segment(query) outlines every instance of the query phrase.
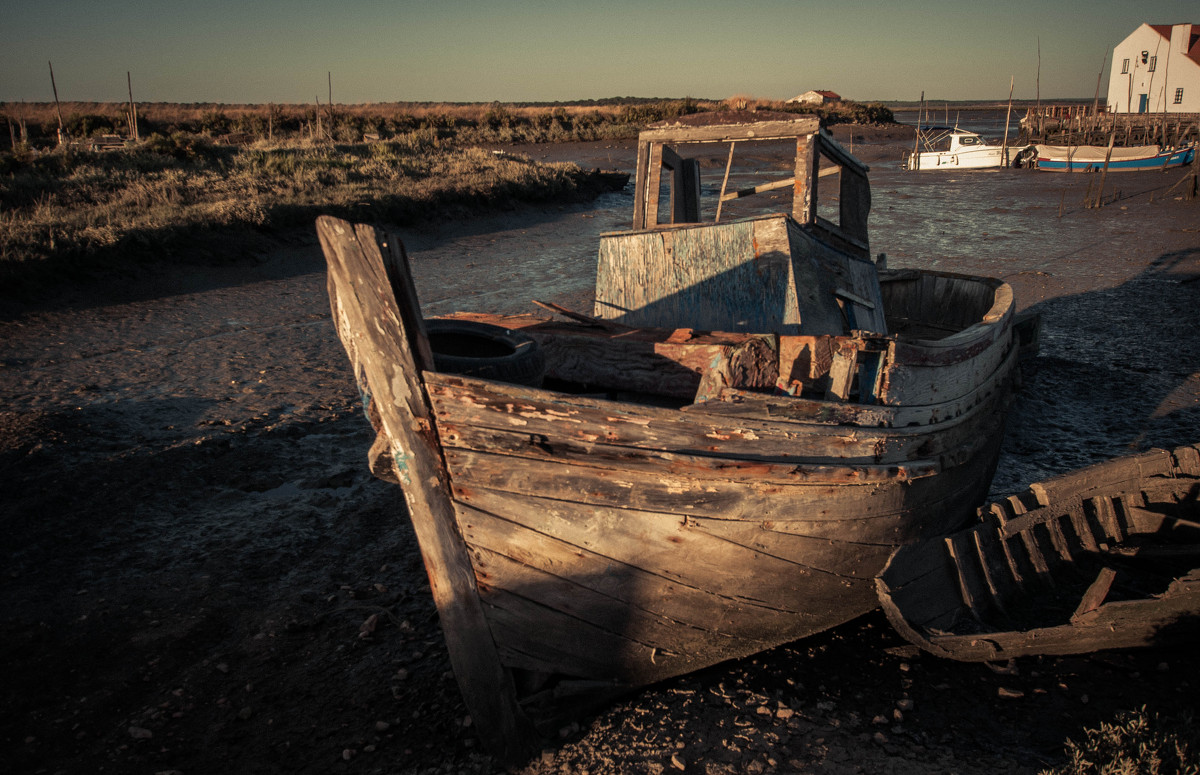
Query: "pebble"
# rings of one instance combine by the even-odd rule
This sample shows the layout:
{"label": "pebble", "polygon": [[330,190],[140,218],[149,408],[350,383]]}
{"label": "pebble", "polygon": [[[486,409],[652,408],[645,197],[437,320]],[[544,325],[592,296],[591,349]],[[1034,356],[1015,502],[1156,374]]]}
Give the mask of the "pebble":
{"label": "pebble", "polygon": [[671,762],[672,766],[679,770],[683,770],[686,768],[686,764],[684,760],[676,754],[672,754],[671,758]]}
{"label": "pebble", "polygon": [[129,726],[128,731],[129,735],[134,739],[149,739],[153,737],[153,732],[150,730],[145,728],[134,726]]}
{"label": "pebble", "polygon": [[914,700],[907,698],[896,700],[896,707],[902,711],[911,711],[914,707]]}
{"label": "pebble", "polygon": [[882,745],[888,743],[888,739],[886,735],[881,732],[876,731],[874,734],[872,739],[878,744]]}
{"label": "pebble", "polygon": [[377,721],[375,724],[375,730],[378,732],[386,732],[390,728],[390,724],[385,721]]}
{"label": "pebble", "polygon": [[1011,699],[1015,699],[1024,697],[1024,692],[1020,690],[1006,687],[999,687],[997,691],[999,697]]}

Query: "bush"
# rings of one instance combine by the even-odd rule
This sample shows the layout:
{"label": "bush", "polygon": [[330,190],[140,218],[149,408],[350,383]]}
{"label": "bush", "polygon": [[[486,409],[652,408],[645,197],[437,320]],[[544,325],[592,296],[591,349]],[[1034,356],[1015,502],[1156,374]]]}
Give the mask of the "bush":
{"label": "bush", "polygon": [[199,159],[213,157],[217,151],[209,139],[199,135],[192,135],[179,132],[175,132],[168,136],[155,133],[146,140],[142,148],[151,153],[168,156],[181,160],[195,161]]}
{"label": "bush", "polygon": [[1060,767],[1042,771],[1041,775],[1200,775],[1200,742],[1190,716],[1166,719],[1147,712],[1144,706],[1138,710],[1118,713],[1114,724],[1102,723],[1098,729],[1085,730],[1083,742],[1068,740],[1066,746],[1069,761]]}

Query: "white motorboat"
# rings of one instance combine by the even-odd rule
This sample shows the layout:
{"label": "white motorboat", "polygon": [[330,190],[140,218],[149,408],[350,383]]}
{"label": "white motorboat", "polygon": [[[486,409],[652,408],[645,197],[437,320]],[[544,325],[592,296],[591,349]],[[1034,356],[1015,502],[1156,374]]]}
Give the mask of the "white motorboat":
{"label": "white motorboat", "polygon": [[990,168],[1005,167],[1015,155],[1011,147],[990,144],[979,134],[957,128],[933,127],[920,131],[920,146],[926,150],[906,155],[905,170],[932,170]]}

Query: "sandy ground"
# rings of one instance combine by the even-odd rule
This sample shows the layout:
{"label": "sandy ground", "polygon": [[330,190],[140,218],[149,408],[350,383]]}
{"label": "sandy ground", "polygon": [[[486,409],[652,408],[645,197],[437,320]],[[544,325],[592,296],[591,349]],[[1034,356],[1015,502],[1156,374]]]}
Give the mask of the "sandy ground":
{"label": "sandy ground", "polygon": [[[6,772],[445,772],[495,772],[501,769],[480,749],[453,679],[422,566],[397,488],[369,477],[365,454],[371,438],[343,352],[330,325],[320,253],[311,234],[300,232],[249,262],[137,274],[0,305],[0,665],[0,759]],[[1029,773],[1062,758],[1064,739],[1136,706],[1167,713],[1196,708],[1200,675],[1191,649],[1120,652],[992,665],[962,665],[920,655],[874,613],[826,634],[647,689],[563,730],[524,770],[527,774],[619,772]],[[1015,227],[1067,235],[1041,249],[1085,268],[1059,272],[1022,258],[1010,273],[1023,307],[1036,307],[1047,319],[1047,341],[1009,426],[1001,474],[1013,485],[1125,451],[1197,441],[1200,407],[1200,204],[1163,195],[1174,176],[1124,184],[1129,193],[1108,207],[1058,218],[1058,190],[1044,189]],[[629,147],[590,144],[520,149],[535,157],[630,169]],[[854,150],[865,159],[894,159],[909,141],[901,131],[857,135]],[[508,226],[540,215],[531,211],[504,215]],[[877,193],[877,208],[902,205]]]}

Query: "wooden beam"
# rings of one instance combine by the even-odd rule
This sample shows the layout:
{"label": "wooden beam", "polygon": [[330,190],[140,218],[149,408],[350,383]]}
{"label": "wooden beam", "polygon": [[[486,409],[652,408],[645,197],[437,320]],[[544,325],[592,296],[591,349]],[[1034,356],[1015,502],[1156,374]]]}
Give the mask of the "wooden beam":
{"label": "wooden beam", "polygon": [[420,374],[433,363],[404,249],[398,239],[365,224],[356,225],[324,215],[317,219],[317,231],[329,267],[328,286],[335,326],[353,364],[364,398],[365,409],[390,452],[420,547],[450,657],[465,702],[486,745],[505,761],[517,762],[530,751],[537,737],[532,724],[520,709],[511,676],[501,665],[482,607],[468,551],[456,521],[448,477],[429,400]]}
{"label": "wooden beam", "polygon": [[757,122],[748,124],[728,125],[721,125],[709,127],[691,127],[678,125],[644,130],[639,135],[639,142],[706,143],[724,143],[742,140],[772,140],[802,137],[815,133],[819,130],[820,122],[818,118],[801,118],[794,120]]}
{"label": "wooden beam", "polygon": [[818,137],[815,133],[797,138],[797,148],[795,165],[793,207],[793,218],[802,225],[812,225],[816,220],[817,188],[819,173]]}

